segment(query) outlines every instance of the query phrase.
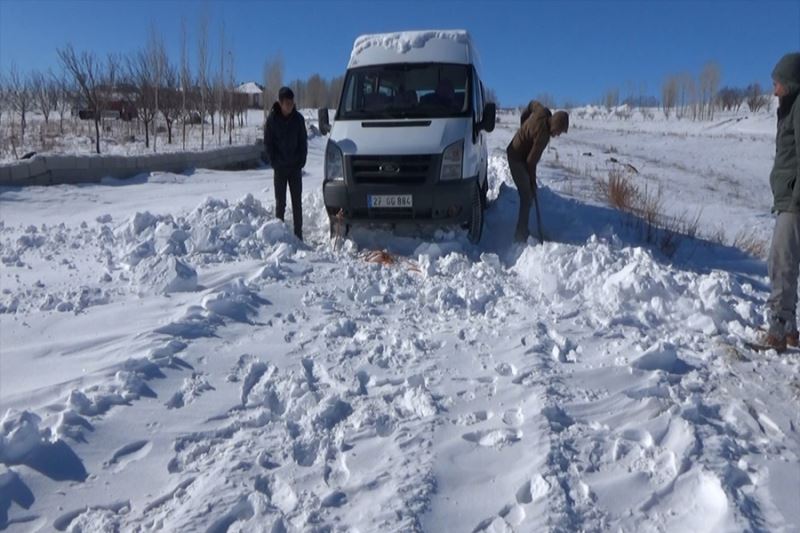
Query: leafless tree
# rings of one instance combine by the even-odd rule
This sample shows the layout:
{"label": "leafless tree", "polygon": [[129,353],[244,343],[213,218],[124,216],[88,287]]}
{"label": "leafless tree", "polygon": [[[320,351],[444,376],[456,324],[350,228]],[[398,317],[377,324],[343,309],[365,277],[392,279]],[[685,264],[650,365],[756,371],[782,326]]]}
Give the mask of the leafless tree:
{"label": "leafless tree", "polygon": [[[308,83],[302,80],[294,80],[289,86],[292,90],[295,96],[295,100],[299,107],[307,107]],[[273,98],[273,99],[277,97],[277,93]]]}
{"label": "leafless tree", "polygon": [[187,44],[187,34],[186,19],[182,17],[181,24],[181,46],[180,69],[180,82],[181,104],[182,140],[182,149],[186,150],[186,135],[187,113],[187,93],[191,84],[191,75],[189,66]]}
{"label": "leafless tree", "polygon": [[0,133],[2,133],[2,117],[3,113],[9,105],[8,100],[8,92],[7,83],[1,71],[0,73]]}
{"label": "leafless tree", "polygon": [[318,74],[314,74],[309,78],[307,90],[308,92],[306,105],[313,108],[318,108],[327,104],[327,100],[328,90],[326,81]]}
{"label": "leafless tree", "polygon": [[145,147],[150,148],[150,128],[153,123],[158,110],[155,98],[155,76],[153,69],[152,57],[146,48],[137,52],[128,58],[127,68],[128,80],[134,88],[136,95],[136,107],[139,117],[144,125],[145,137]]}
{"label": "leafless tree", "polygon": [[92,116],[95,126],[96,152],[100,154],[100,124],[102,120],[102,115],[112,97],[119,72],[119,59],[113,55],[108,55],[105,62],[100,61],[94,53],[85,51],[78,55],[70,44],[66,48],[57,50],[59,57],[65,69],[73,79]]}
{"label": "leafless tree", "polygon": [[20,143],[24,142],[25,133],[27,122],[27,114],[30,112],[33,105],[33,97],[31,87],[31,81],[29,76],[20,73],[16,65],[12,64],[9,76],[9,82],[8,87],[11,106],[20,116]]}
{"label": "leafless tree", "polygon": [[340,76],[332,79],[327,85],[328,89],[328,93],[327,106],[332,109],[337,108],[339,103],[339,99],[341,95],[344,84],[344,76]]}
{"label": "leafless tree", "polygon": [[720,68],[715,62],[708,62],[703,68],[699,77],[700,99],[700,119],[713,120],[714,114],[714,98],[718,90],[721,76]]}
{"label": "leafless tree", "polygon": [[750,85],[745,89],[746,95],[746,102],[750,111],[753,112],[757,112],[766,107],[770,104],[770,96],[764,94],[760,84],[757,82]]}
{"label": "leafless tree", "polygon": [[635,107],[636,103],[636,84],[631,80],[627,80],[625,84],[625,97],[621,99],[621,103],[627,104],[630,107]]}
{"label": "leafless tree", "polygon": [[236,111],[234,103],[235,87],[235,72],[234,55],[232,49],[228,53],[228,85],[227,89],[228,103],[228,127],[229,145],[232,145],[232,133],[235,126],[235,113]]}
{"label": "leafless tree", "polygon": [[159,103],[159,109],[165,121],[168,137],[168,144],[172,144],[173,140],[173,124],[183,116],[184,116],[185,102],[184,94],[180,86],[180,80],[177,67],[165,59],[163,81]]}
{"label": "leafless tree", "polygon": [[225,80],[225,28],[224,21],[220,21],[219,52],[219,69],[215,77],[215,91],[217,112],[219,113],[218,136],[217,144],[219,147],[222,143],[222,135],[224,127],[224,102]]}
{"label": "leafless tree", "polygon": [[[264,110],[264,115],[265,119],[273,103],[277,98],[278,92],[284,83],[284,61],[281,54],[278,54],[265,61],[263,71],[263,78],[264,89],[262,97]],[[295,91],[295,99],[299,104],[298,95]]]}
{"label": "leafless tree", "polygon": [[144,52],[146,60],[149,65],[149,71],[151,75],[151,85],[153,92],[153,107],[155,111],[152,118],[153,137],[153,152],[157,151],[158,125],[158,112],[161,108],[159,101],[162,85],[164,81],[166,64],[168,60],[164,43],[163,36],[159,33],[154,24],[151,23],[147,44]]}
{"label": "leafless tree", "polygon": [[[198,66],[199,108],[199,113],[201,125],[201,150],[204,150],[205,142],[205,117],[207,112],[208,88],[208,70],[209,66],[208,47],[208,19],[205,13],[200,18],[199,24],[198,41],[198,54],[197,58]],[[212,129],[213,127],[213,118],[212,120]]]}
{"label": "leafless tree", "polygon": [[690,116],[695,121],[698,117],[698,110],[697,85],[693,76],[689,73],[682,73],[677,75],[678,87],[678,103],[676,115],[679,118],[684,118]]}
{"label": "leafless tree", "polygon": [[605,92],[602,99],[602,103],[609,111],[614,108],[620,106],[620,93],[618,88],[611,88]]}
{"label": "leafless tree", "polygon": [[30,75],[32,95],[45,121],[45,126],[49,125],[49,120],[51,113],[58,106],[58,95],[57,88],[53,82],[51,73],[45,74],[39,71],[35,71]]}
{"label": "leafless tree", "polygon": [[216,134],[216,114],[218,111],[215,91],[216,81],[206,84],[206,111],[210,119],[211,127],[211,139],[213,142],[213,139]]}
{"label": "leafless tree", "polygon": [[639,85],[639,90],[637,106],[638,108],[642,109],[649,106],[649,103],[647,93],[647,83],[642,81]]}
{"label": "leafless tree", "polygon": [[59,130],[60,134],[64,135],[64,119],[75,97],[75,91],[66,73],[61,73],[60,75],[51,74],[51,83],[55,86],[57,94],[57,102],[56,110],[59,115]]}
{"label": "leafless tree", "polygon": [[674,75],[669,75],[662,85],[662,107],[665,115],[668,119],[672,110],[675,109],[678,100],[679,86],[679,82],[678,77]]}
{"label": "leafless tree", "polygon": [[724,87],[717,92],[716,101],[717,105],[724,111],[738,111],[745,100],[745,91],[741,89],[732,87]]}
{"label": "leafless tree", "polygon": [[234,91],[233,96],[234,105],[235,111],[239,119],[239,124],[241,128],[245,125],[247,118],[247,111],[249,107],[248,95]]}

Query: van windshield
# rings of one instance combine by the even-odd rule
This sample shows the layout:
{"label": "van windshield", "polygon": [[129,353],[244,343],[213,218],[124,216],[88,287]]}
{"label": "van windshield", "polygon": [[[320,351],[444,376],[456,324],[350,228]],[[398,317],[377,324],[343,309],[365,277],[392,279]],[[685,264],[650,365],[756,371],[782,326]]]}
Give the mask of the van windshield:
{"label": "van windshield", "polygon": [[348,71],[336,119],[344,120],[410,118],[440,118],[470,116],[471,108],[469,66],[446,64],[386,64],[352,69]]}

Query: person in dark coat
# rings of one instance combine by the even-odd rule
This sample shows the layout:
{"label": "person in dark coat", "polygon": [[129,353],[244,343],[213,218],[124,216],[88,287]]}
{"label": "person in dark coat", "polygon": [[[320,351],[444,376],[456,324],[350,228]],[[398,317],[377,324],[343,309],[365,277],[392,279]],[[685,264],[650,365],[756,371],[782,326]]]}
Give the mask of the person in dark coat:
{"label": "person in dark coat", "polygon": [[798,292],[798,278],[800,271],[800,53],[789,53],[780,60],[773,71],[774,93],[780,100],[777,115],[776,153],[770,179],[774,202],[773,211],[777,216],[768,261],[768,267],[771,286],[771,293],[767,303],[769,315],[769,328],[764,343],[782,353],[789,346],[798,346],[799,337],[797,319]]}
{"label": "person in dark coat", "polygon": [[295,235],[302,240],[302,170],[306,163],[307,155],[307,132],[304,118],[295,108],[293,91],[289,88],[285,86],[279,90],[278,101],[274,103],[265,125],[264,139],[266,152],[274,172],[274,186],[276,205],[275,211],[277,219],[284,220],[286,205],[286,196],[287,184],[290,191]]}

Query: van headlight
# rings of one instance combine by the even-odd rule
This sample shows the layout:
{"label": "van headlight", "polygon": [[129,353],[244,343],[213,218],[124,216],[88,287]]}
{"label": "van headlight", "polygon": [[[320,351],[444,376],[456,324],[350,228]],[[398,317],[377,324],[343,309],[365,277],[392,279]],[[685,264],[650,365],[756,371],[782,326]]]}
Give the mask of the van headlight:
{"label": "van headlight", "polygon": [[464,141],[460,140],[452,144],[445,149],[443,153],[440,176],[440,180],[454,180],[462,178],[462,169],[464,150]]}
{"label": "van headlight", "polygon": [[344,180],[344,169],[343,154],[341,150],[335,142],[329,140],[326,147],[325,164],[325,168],[324,172],[326,181]]}

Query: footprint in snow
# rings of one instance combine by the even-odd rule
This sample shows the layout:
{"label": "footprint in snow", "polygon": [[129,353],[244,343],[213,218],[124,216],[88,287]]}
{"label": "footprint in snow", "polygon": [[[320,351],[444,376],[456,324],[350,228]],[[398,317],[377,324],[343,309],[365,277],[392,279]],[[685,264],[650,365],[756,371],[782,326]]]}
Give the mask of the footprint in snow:
{"label": "footprint in snow", "polygon": [[495,370],[500,376],[509,377],[516,377],[517,373],[518,373],[517,369],[513,364],[504,362],[496,365]]}
{"label": "footprint in snow", "polygon": [[138,440],[123,446],[113,453],[111,459],[104,464],[105,469],[116,466],[116,471],[122,470],[130,463],[141,459],[148,455],[152,447],[152,443],[147,440]]}
{"label": "footprint in snow", "polygon": [[521,426],[525,419],[524,415],[521,408],[507,410],[503,415],[503,422],[508,425],[514,427]]}
{"label": "footprint in snow", "polygon": [[482,411],[477,411],[460,416],[454,419],[453,422],[458,425],[466,426],[470,426],[475,424],[489,420],[494,416],[491,411],[487,411],[481,410]]}
{"label": "footprint in snow", "polygon": [[501,428],[503,429],[486,430],[467,433],[462,436],[463,439],[477,444],[484,447],[491,447],[499,449],[512,444],[522,439],[522,431],[514,428]]}

